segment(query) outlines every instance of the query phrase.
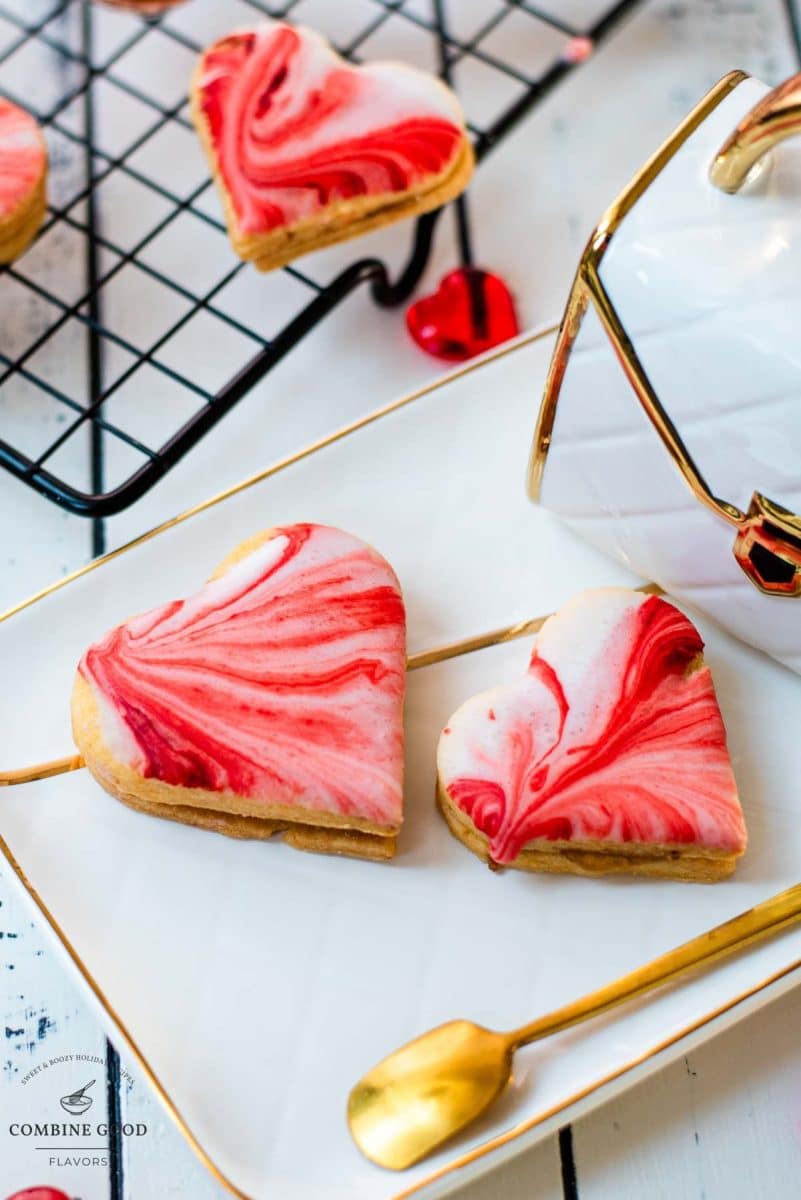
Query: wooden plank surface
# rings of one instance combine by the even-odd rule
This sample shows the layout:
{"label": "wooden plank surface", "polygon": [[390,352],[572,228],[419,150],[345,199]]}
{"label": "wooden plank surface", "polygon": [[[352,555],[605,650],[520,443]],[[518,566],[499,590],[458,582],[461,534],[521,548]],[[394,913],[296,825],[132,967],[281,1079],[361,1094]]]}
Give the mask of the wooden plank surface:
{"label": "wooden plank surface", "polygon": [[623,1197],[646,1197],[653,1200],[752,1200],[758,1197],[790,1197],[798,1194],[801,1175],[801,1050],[797,1036],[801,1018],[801,989],[796,989],[574,1125],[573,1136],[579,1194],[583,1200],[611,1200]]}

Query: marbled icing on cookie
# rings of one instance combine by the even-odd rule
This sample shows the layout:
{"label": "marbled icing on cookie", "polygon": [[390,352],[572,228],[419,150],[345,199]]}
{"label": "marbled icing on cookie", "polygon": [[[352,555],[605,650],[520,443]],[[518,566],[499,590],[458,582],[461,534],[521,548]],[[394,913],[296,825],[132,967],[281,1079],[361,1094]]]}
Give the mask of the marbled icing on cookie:
{"label": "marbled icing on cookie", "polygon": [[696,628],[676,607],[659,598],[621,589],[603,589],[582,593],[546,622],[536,640],[527,674],[520,680],[471,698],[454,714],[441,736],[438,755],[440,787],[488,840],[490,858],[499,864],[512,864],[526,845],[536,839],[622,846],[632,843],[678,846],[693,845],[739,855],[746,846],[746,833],[727,747],[726,734],[708,666],[698,665],[704,644]]}

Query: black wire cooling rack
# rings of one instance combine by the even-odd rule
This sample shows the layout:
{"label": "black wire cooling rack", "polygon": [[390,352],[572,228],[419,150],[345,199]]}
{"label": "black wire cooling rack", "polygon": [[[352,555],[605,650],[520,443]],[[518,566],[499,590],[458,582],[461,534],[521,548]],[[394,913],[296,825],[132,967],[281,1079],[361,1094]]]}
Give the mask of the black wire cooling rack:
{"label": "black wire cooling rack", "polygon": [[[267,14],[320,28],[347,58],[430,58],[461,93],[479,162],[582,58],[567,52],[572,38],[588,37],[594,47],[639,0],[542,0],[536,5],[519,0],[303,0],[272,4],[256,0],[193,0],[150,22],[82,0],[0,0],[0,93],[32,110],[46,130],[51,157],[49,217],[31,250],[0,275],[0,465],[66,510],[95,518],[121,511],[145,493],[321,320],[356,289],[368,284],[378,306],[398,305],[410,295],[426,266],[439,213],[428,214],[397,234],[410,240],[407,261],[394,279],[380,258],[360,258],[323,285],[304,266],[304,260],[266,277],[233,257],[187,112],[186,81],[203,43]],[[191,345],[199,337],[214,344],[222,380],[195,377]],[[144,395],[159,411],[145,438],[138,427]],[[459,212],[463,253],[470,247],[465,205]],[[491,90],[496,109],[485,113],[474,100]],[[269,310],[274,329],[251,316]]]}

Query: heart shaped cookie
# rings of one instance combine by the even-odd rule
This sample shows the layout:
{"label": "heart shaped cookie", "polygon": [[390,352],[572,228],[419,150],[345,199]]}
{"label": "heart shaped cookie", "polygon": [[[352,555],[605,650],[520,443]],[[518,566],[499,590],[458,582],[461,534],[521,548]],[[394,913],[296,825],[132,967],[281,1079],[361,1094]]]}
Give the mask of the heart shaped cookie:
{"label": "heart shaped cookie", "polygon": [[79,664],[72,701],[74,739],[90,771],[108,792],[137,809],[240,837],[268,837],[279,832],[295,847],[381,859],[392,856],[402,817],[403,732],[402,709],[405,681],[405,615],[399,584],[389,564],[372,548],[350,534],[326,526],[298,524],[268,531],[241,545],[198,593],[133,618],[90,646]]}
{"label": "heart shaped cookie", "polygon": [[403,64],[377,63],[357,68],[345,62],[317,32],[267,20],[253,29],[238,31],[214,43],[203,52],[191,88],[192,114],[222,195],[229,232],[237,254],[266,271],[304,254],[395,220],[438,207],[464,190],[473,169],[473,155],[456,95],[435,77]]}
{"label": "heart shaped cookie", "polygon": [[711,675],[702,658],[703,643],[695,627],[679,610],[662,599],[623,589],[602,589],[581,593],[545,623],[536,640],[527,674],[517,682],[474,696],[457,710],[442,733],[438,751],[438,799],[452,832],[484,861],[526,869],[591,875],[616,872],[710,882],[730,874],[746,846],[746,833]]}
{"label": "heart shaped cookie", "polygon": [[46,186],[48,163],[46,146],[43,135],[36,121],[27,112],[8,100],[0,97],[0,263],[10,263],[25,251],[45,219],[46,211]]}
{"label": "heart shaped cookie", "polygon": [[415,342],[428,353],[447,360],[460,361],[470,358],[516,336],[519,327],[513,299],[507,285],[499,276],[476,267],[467,266],[451,271],[442,279],[436,292],[419,299],[408,307],[406,315],[407,328]]}

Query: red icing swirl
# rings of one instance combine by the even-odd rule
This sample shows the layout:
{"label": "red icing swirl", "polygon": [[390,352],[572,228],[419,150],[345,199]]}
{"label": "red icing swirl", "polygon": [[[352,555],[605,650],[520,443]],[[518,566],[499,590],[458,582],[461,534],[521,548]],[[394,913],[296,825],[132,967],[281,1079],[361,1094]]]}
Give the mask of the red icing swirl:
{"label": "red icing swirl", "polygon": [[88,650],[78,667],[99,700],[105,738],[114,754],[146,776],[174,785],[201,788],[392,824],[400,822],[402,773],[402,703],[405,680],[405,615],[399,584],[389,565],[370,547],[349,534],[325,526],[295,525],[275,530],[269,541],[190,599],[172,602],[139,616],[113,630]]}
{"label": "red icing swirl", "polygon": [[232,34],[212,45],[202,56],[196,83],[197,104],[205,118],[217,165],[241,232],[259,234],[315,215],[329,205],[355,198],[405,192],[444,174],[462,150],[465,136],[455,98],[434,78],[397,64],[380,64],[359,68],[350,67],[315,33],[268,21],[254,30]]}
{"label": "red icing swirl", "polygon": [[626,593],[613,590],[586,594],[558,615],[558,635],[550,637],[547,623],[535,647],[526,679],[471,700],[454,715],[440,744],[440,773],[449,796],[489,839],[491,859],[508,865],[533,839],[671,844],[697,843],[737,854],[745,848],[746,834],[726,745],[725,731],[708,667],[687,671],[704,646],[693,624],[673,606],[654,596],[625,602]]}
{"label": "red icing swirl", "polygon": [[0,97],[0,219],[7,217],[27,201],[42,178],[46,163],[45,143],[37,122],[25,111],[6,99]]}

